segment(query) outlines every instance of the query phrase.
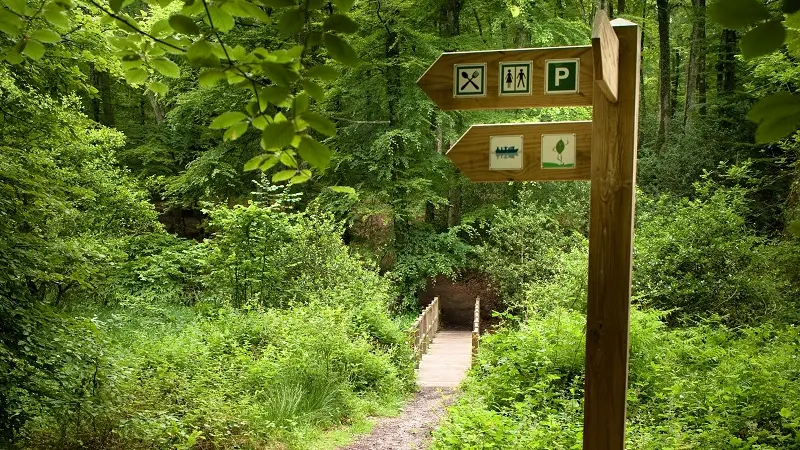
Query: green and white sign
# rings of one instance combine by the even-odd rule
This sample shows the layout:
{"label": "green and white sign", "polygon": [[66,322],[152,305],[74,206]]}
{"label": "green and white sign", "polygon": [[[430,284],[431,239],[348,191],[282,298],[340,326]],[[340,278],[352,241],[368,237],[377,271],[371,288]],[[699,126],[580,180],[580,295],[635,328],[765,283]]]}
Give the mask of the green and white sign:
{"label": "green and white sign", "polygon": [[532,63],[528,61],[526,62],[500,62],[498,79],[499,91],[499,96],[514,95],[531,95],[531,73]]}
{"label": "green and white sign", "polygon": [[578,93],[579,86],[580,59],[547,60],[545,64],[545,94]]}
{"label": "green and white sign", "polygon": [[521,170],[523,167],[523,135],[508,135],[506,136],[490,136],[490,141],[489,158],[491,170]]}
{"label": "green and white sign", "polygon": [[541,138],[541,167],[544,169],[566,169],[575,167],[576,155],[576,134],[543,134]]}
{"label": "green and white sign", "polygon": [[454,64],[454,80],[453,85],[454,93],[454,97],[473,97],[486,95],[486,64]]}

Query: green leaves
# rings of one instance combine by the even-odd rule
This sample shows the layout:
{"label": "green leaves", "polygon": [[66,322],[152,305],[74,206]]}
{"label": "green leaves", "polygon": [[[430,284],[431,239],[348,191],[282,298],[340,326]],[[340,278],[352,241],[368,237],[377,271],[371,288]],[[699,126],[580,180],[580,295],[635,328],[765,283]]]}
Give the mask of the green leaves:
{"label": "green leaves", "polygon": [[329,190],[330,189],[335,192],[349,194],[347,195],[355,196],[356,192],[354,188],[349,186],[329,186]]}
{"label": "green leaves", "polygon": [[318,101],[324,100],[325,94],[324,90],[316,83],[307,79],[302,80],[302,84],[305,90],[310,96]]}
{"label": "green leaves", "polygon": [[263,130],[261,144],[262,148],[266,150],[277,149],[281,149],[291,144],[295,134],[295,130],[293,124],[287,121],[282,122],[274,122],[267,125]]}
{"label": "green leaves", "polygon": [[743,55],[746,59],[750,59],[768,54],[780,48],[784,41],[786,36],[786,31],[780,20],[773,20],[765,23],[761,24],[747,32],[742,38],[740,42],[740,46]]}
{"label": "green leaves", "polygon": [[336,132],[336,127],[328,118],[318,113],[312,112],[307,112],[300,115],[301,119],[309,124],[313,128],[319,132],[327,136],[333,136]]}
{"label": "green leaves", "polygon": [[797,130],[800,123],[800,95],[783,92],[765,98],[760,101],[752,108],[748,114],[748,118],[759,125],[756,133],[756,143],[766,143],[781,139],[793,132]]}
{"label": "green leaves", "polygon": [[354,3],[354,0],[334,0],[333,2],[336,7],[341,11],[344,12],[349,11],[352,7]]}
{"label": "green leaves", "polygon": [[315,78],[325,81],[333,81],[337,79],[340,75],[338,71],[330,66],[321,65],[310,68],[306,73],[306,77]]}
{"label": "green leaves", "polygon": [[200,86],[205,87],[209,87],[214,86],[218,82],[222,80],[226,79],[226,75],[224,71],[217,69],[208,69],[200,74],[198,78],[198,82]]}
{"label": "green leaves", "polygon": [[331,156],[331,152],[328,147],[318,142],[309,136],[304,134],[297,149],[300,156],[311,165],[320,169],[326,169],[329,165]]}
{"label": "green leaves", "polygon": [[25,44],[21,53],[35,60],[41,59],[45,52],[45,48],[40,42],[32,40],[28,40]]}
{"label": "green leaves", "polygon": [[277,183],[282,182],[288,180],[293,177],[294,177],[297,172],[296,170],[284,170],[278,172],[274,174],[272,178],[272,182]]}
{"label": "green leaves", "polygon": [[170,17],[169,20],[169,25],[176,31],[188,35],[198,35],[200,32],[199,28],[195,22],[191,18],[184,15],[177,14]]}
{"label": "green leaves", "polygon": [[247,116],[240,112],[230,111],[222,114],[214,119],[210,124],[210,128],[214,129],[218,129],[227,128],[237,123],[245,120]]}
{"label": "green leaves", "polygon": [[297,2],[293,0],[260,0],[260,4],[261,3],[268,7],[275,8],[281,8],[285,7],[296,6]]}
{"label": "green leaves", "polygon": [[358,30],[358,24],[347,16],[342,14],[333,14],[324,22],[323,26],[324,30],[340,32],[349,34],[354,33]]}
{"label": "green leaves", "polygon": [[51,30],[47,29],[40,29],[32,32],[29,34],[29,38],[37,40],[43,43],[54,43],[58,42],[62,39],[59,34]]}
{"label": "green leaves", "polygon": [[219,66],[219,60],[213,53],[213,46],[208,41],[201,39],[189,46],[187,50],[187,57],[191,63],[202,66],[211,67]]}
{"label": "green leaves", "polygon": [[325,33],[323,40],[328,52],[332,58],[350,67],[357,67],[359,63],[357,55],[349,43],[338,36],[330,33]]}
{"label": "green leaves", "polygon": [[0,8],[0,31],[6,34],[12,36],[18,36],[23,25],[22,19],[18,16],[4,9]]}
{"label": "green leaves", "polygon": [[763,2],[756,0],[722,0],[711,4],[708,8],[709,15],[712,19],[725,27],[733,29],[744,28],[760,21],[766,20],[770,18],[770,14]]}
{"label": "green leaves", "polygon": [[[796,238],[800,238],[800,219],[797,219],[789,223],[789,230]],[[783,413],[783,411],[782,410],[781,415],[785,417]]]}
{"label": "green leaves", "polygon": [[235,124],[226,130],[223,136],[224,141],[236,140],[247,131],[248,127],[248,122],[241,122]]}
{"label": "green leaves", "polygon": [[260,99],[265,100],[272,104],[277,105],[281,105],[288,99],[289,93],[289,89],[285,87],[277,86],[268,86],[258,91],[258,95]]}
{"label": "green leaves", "polygon": [[782,5],[782,12],[786,14],[791,14],[800,11],[800,0],[783,0]]}
{"label": "green leaves", "polygon": [[165,96],[168,91],[168,86],[160,82],[152,82],[148,85],[148,89],[149,89],[153,92],[161,96]]}
{"label": "green leaves", "polygon": [[302,9],[294,8],[284,12],[278,23],[278,30],[286,37],[291,37],[301,30],[305,22],[305,13]]}
{"label": "green leaves", "polygon": [[178,65],[170,60],[166,58],[160,57],[162,58],[155,58],[150,61],[152,66],[160,73],[165,76],[168,77],[176,78],[180,76],[180,69]]}
{"label": "green leaves", "polygon": [[147,80],[148,76],[148,72],[140,67],[136,67],[125,71],[125,77],[127,82],[134,85],[143,83]]}
{"label": "green leaves", "polygon": [[44,10],[43,15],[48,22],[57,27],[65,29],[69,27],[70,23],[69,19],[64,12],[63,8],[54,2],[47,4]]}
{"label": "green leaves", "polygon": [[19,15],[27,15],[27,4],[26,0],[3,0],[3,2],[10,10]]}
{"label": "green leaves", "polygon": [[285,65],[270,61],[267,61],[261,64],[264,72],[271,81],[281,86],[288,86],[299,78],[299,76],[294,70],[290,69]]}
{"label": "green leaves", "polygon": [[220,8],[214,7],[209,7],[209,13],[211,20],[210,26],[213,23],[214,28],[222,32],[227,32],[234,28],[235,22],[233,18],[229,13],[225,11]]}

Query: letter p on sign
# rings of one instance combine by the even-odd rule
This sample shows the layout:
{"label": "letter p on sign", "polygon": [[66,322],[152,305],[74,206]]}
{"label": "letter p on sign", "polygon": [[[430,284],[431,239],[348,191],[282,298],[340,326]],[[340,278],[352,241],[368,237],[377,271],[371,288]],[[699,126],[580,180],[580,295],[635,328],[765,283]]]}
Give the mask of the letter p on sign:
{"label": "letter p on sign", "polygon": [[545,76],[546,80],[545,89],[545,94],[578,93],[579,77],[580,59],[568,59],[566,60],[547,60],[545,66]]}

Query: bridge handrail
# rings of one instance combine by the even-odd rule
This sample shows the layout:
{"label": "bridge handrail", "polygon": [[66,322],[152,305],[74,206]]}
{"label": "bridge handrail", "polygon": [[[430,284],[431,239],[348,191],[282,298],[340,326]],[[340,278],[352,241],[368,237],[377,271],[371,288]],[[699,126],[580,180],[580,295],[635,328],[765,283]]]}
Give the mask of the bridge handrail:
{"label": "bridge handrail", "polygon": [[478,295],[475,302],[474,315],[472,335],[472,358],[473,363],[477,355],[478,351],[480,332],[480,298]]}
{"label": "bridge handrail", "polygon": [[413,350],[416,363],[418,365],[422,357],[426,352],[434,336],[439,329],[440,323],[440,313],[439,298],[437,295],[432,302],[427,306],[417,319],[409,331],[410,335],[410,344]]}

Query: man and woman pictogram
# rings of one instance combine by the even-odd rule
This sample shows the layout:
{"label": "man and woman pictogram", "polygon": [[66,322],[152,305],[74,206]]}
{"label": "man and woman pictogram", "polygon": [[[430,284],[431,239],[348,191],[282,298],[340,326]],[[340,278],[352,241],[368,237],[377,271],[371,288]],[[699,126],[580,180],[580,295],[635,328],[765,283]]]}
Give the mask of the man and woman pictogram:
{"label": "man and woman pictogram", "polygon": [[505,77],[506,89],[511,90],[516,90],[520,88],[527,89],[526,82],[527,77],[524,68],[520,68],[518,74],[516,74],[516,83],[514,82],[515,78],[512,73],[512,69],[509,68]]}

